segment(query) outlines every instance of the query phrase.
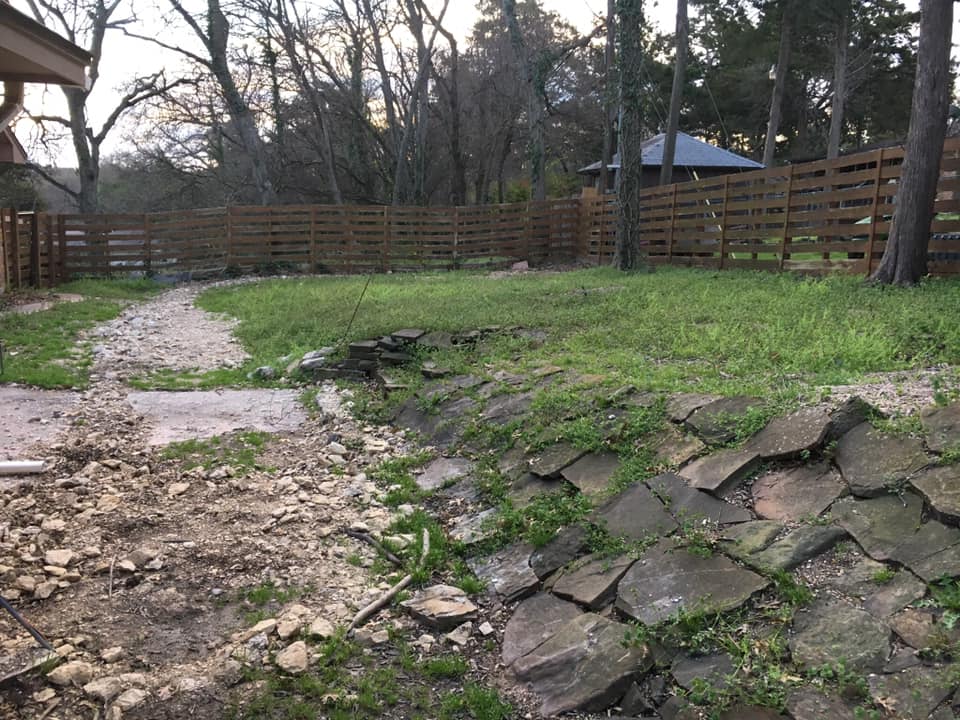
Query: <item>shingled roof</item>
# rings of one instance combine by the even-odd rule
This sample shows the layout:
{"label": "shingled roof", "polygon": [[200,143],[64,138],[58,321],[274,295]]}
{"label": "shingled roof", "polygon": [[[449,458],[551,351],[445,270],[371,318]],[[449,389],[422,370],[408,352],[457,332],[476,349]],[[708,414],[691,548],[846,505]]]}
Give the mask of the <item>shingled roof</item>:
{"label": "shingled roof", "polygon": [[[762,164],[697,139],[679,131],[677,137],[674,166],[678,167],[715,168],[724,168],[750,170],[764,168]],[[661,133],[642,143],[642,163],[644,167],[660,167],[663,163],[663,150],[665,134]],[[599,174],[602,162],[598,161],[578,170],[579,174]],[[620,169],[619,155],[615,155],[609,169]]]}

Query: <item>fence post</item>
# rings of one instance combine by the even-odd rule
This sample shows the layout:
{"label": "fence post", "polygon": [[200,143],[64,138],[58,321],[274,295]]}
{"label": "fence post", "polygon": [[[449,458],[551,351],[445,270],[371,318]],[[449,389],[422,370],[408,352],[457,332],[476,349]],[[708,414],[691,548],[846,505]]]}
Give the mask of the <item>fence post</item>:
{"label": "fence post", "polygon": [[392,270],[391,252],[391,229],[390,206],[386,204],[383,208],[383,243],[386,271],[389,272]]}
{"label": "fence post", "polygon": [[64,216],[61,214],[57,216],[57,238],[59,249],[59,270],[58,274],[60,283],[68,282],[68,275],[67,254],[68,250],[66,236],[65,223]]}
{"label": "fence post", "polygon": [[790,213],[792,201],[792,187],[794,172],[794,166],[790,164],[788,173],[787,190],[786,188],[785,199],[784,220],[782,228],[782,235],[779,266],[781,272],[784,268],[784,264],[787,254],[788,247],[792,239],[789,231]]}
{"label": "fence post", "polygon": [[0,206],[0,292],[7,291],[9,280],[7,257],[8,242],[6,228],[6,216],[7,210]]}
{"label": "fence post", "polygon": [[40,256],[39,225],[37,213],[35,212],[30,214],[30,228],[29,251],[29,281],[32,288],[40,288],[41,284],[40,271]]}
{"label": "fence post", "polygon": [[54,255],[53,226],[52,218],[48,215],[44,213],[45,225],[45,244],[47,256],[47,287],[52,288],[57,284],[56,279],[56,263]]}
{"label": "fence post", "polygon": [[19,229],[19,218],[17,210],[14,208],[11,212],[11,229],[12,269],[13,273],[12,278],[12,286],[16,289],[21,289],[22,285],[22,274],[20,252]]}
{"label": "fence post", "polygon": [[232,206],[226,206],[226,232],[227,248],[225,265],[229,268],[235,265],[233,229],[232,214]]}
{"label": "fence post", "polygon": [[310,212],[309,245],[309,269],[310,273],[317,273],[317,259],[316,236],[316,213],[317,209],[315,205],[311,205]]}
{"label": "fence post", "polygon": [[144,262],[143,264],[145,276],[149,276],[152,272],[152,221],[149,213],[144,213],[143,218],[144,240]]}
{"label": "fence post", "polygon": [[524,245],[524,257],[529,263],[530,257],[530,250],[532,239],[532,218],[531,201],[527,201],[525,206],[524,231],[523,241]]}
{"label": "fence post", "polygon": [[876,171],[874,180],[875,184],[871,210],[871,220],[867,246],[866,261],[867,277],[869,277],[872,273],[873,258],[878,214],[878,210],[884,155],[884,148],[880,148],[877,152]]}
{"label": "fence post", "polygon": [[453,269],[457,269],[459,265],[458,251],[459,239],[459,206],[454,206],[453,237],[453,244],[452,263]]}
{"label": "fence post", "polygon": [[671,216],[668,238],[668,255],[667,264],[671,266],[672,262],[674,241],[674,234],[676,223],[677,209],[676,205],[678,192],[678,183],[673,183],[672,189],[671,208],[670,212]]}
{"label": "fence post", "polygon": [[727,208],[729,193],[729,175],[724,175],[724,189],[722,209],[720,248],[719,268],[724,269],[726,250],[727,218]]}

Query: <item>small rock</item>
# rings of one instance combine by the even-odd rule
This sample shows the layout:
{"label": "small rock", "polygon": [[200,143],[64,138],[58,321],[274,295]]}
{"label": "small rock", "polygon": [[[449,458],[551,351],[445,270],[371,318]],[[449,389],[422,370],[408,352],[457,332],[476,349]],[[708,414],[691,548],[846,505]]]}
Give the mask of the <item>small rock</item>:
{"label": "small rock", "polygon": [[119,694],[123,689],[120,679],[116,677],[109,676],[92,681],[84,685],[83,689],[86,694],[107,703]]}
{"label": "small rock", "polygon": [[413,615],[424,622],[441,630],[453,628],[467,620],[475,618],[478,609],[469,599],[462,589],[446,585],[436,585],[417,593],[414,597],[401,603],[403,607],[407,608]]}
{"label": "small rock", "polygon": [[492,625],[488,622],[484,622],[479,626],[478,630],[480,634],[486,637],[494,633],[495,631]]}
{"label": "small rock", "polygon": [[138,688],[130,688],[118,696],[114,703],[114,707],[117,707],[124,711],[129,710],[141,704],[148,696],[147,692]]}
{"label": "small rock", "polygon": [[169,486],[167,490],[167,495],[170,497],[176,497],[185,493],[190,487],[190,483],[186,482],[177,482]]}
{"label": "small rock", "polygon": [[462,646],[467,644],[472,634],[473,628],[473,623],[468,621],[459,626],[445,636],[449,641],[457,645]]}
{"label": "small rock", "polygon": [[54,581],[49,581],[38,584],[34,590],[33,595],[36,599],[44,600],[49,598],[59,587],[58,583]]}
{"label": "small rock", "polygon": [[298,674],[303,672],[308,668],[309,662],[309,658],[305,642],[301,641],[297,641],[286,648],[277,655],[275,659],[276,664],[284,671],[291,674]]}
{"label": "small rock", "polygon": [[108,648],[101,651],[100,658],[106,663],[114,663],[120,660],[124,653],[123,648],[119,646]]}
{"label": "small rock", "polygon": [[324,618],[316,618],[310,625],[308,631],[310,635],[323,639],[327,639],[333,636],[336,631],[334,626],[331,622]]}
{"label": "small rock", "polygon": [[32,696],[32,698],[35,702],[43,704],[56,697],[56,691],[51,688],[46,688],[46,689],[36,692]]}
{"label": "small rock", "polygon": [[48,550],[44,556],[44,560],[47,565],[63,567],[67,567],[75,558],[75,554],[72,550],[66,549]]}
{"label": "small rock", "polygon": [[47,679],[55,685],[62,686],[71,685],[79,687],[85,685],[91,681],[93,674],[93,666],[86,662],[76,661],[72,661],[58,667],[53,670],[47,675]]}
{"label": "small rock", "polygon": [[277,370],[270,366],[261,366],[256,368],[247,375],[248,379],[266,380],[267,381],[275,379],[277,376]]}

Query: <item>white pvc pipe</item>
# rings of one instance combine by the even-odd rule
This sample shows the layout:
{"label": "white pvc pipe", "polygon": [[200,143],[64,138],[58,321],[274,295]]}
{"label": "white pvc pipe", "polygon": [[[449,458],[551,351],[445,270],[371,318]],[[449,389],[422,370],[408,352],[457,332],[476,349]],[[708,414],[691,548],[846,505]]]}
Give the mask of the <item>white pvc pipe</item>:
{"label": "white pvc pipe", "polygon": [[5,475],[13,475],[36,474],[43,473],[45,464],[44,461],[0,461],[0,476]]}

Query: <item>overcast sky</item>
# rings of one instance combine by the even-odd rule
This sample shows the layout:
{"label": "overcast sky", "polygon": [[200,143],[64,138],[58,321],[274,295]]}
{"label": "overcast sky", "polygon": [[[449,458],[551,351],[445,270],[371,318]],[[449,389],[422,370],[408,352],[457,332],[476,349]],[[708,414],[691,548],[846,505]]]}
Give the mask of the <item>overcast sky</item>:
{"label": "overcast sky", "polygon": [[[90,114],[93,126],[96,130],[115,105],[119,89],[133,77],[155,72],[166,64],[172,72],[178,62],[177,57],[161,53],[160,48],[114,33],[105,40],[100,79],[90,101]],[[606,8],[606,0],[542,0],[542,6],[556,12],[584,31],[593,27]],[[171,44],[194,45],[187,30],[182,38],[158,20],[159,14],[149,8],[156,3],[132,0],[146,27],[140,30],[143,34],[163,34],[164,41]],[[45,88],[33,86],[28,89],[27,108],[34,113],[65,114],[61,90],[55,87]],[[445,24],[463,38],[467,35],[477,17],[475,0],[451,0]],[[662,31],[671,32],[675,24],[676,0],[661,0],[654,2],[645,2],[645,13],[649,21]],[[61,151],[52,158],[34,157],[39,162],[53,161],[62,166],[75,166],[70,143],[64,143]],[[118,127],[103,148],[104,157],[122,149],[122,128]],[[12,4],[22,11],[30,13],[25,0],[12,0]],[[29,136],[26,127],[29,121],[21,121],[21,135],[26,140]],[[918,8],[919,0],[904,0],[910,9]],[[960,39],[960,31],[955,26],[954,39]],[[960,12],[956,21],[960,25]]]}

